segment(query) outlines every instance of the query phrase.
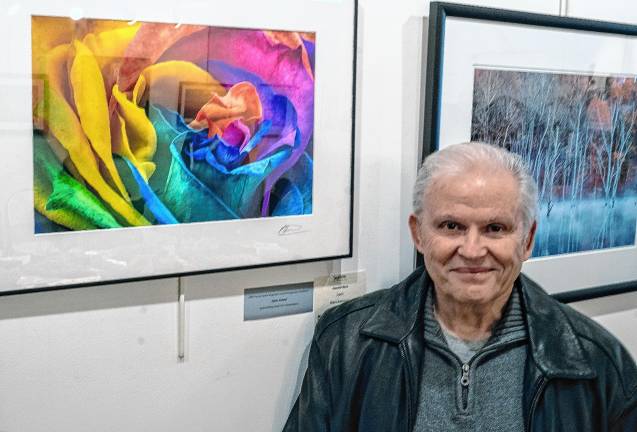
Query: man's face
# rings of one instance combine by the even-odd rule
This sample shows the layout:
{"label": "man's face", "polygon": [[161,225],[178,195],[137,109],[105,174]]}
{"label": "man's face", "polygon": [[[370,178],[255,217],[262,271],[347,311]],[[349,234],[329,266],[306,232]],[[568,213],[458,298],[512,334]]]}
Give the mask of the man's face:
{"label": "man's face", "polygon": [[456,302],[466,304],[488,304],[509,293],[524,261],[529,258],[532,251],[535,223],[528,232],[523,232],[519,207],[519,196],[517,180],[508,172],[490,167],[473,169],[458,175],[443,176],[434,180],[426,194],[425,206],[420,222],[413,214],[410,218],[410,229],[417,249],[423,254],[426,267],[434,283],[437,295],[442,295]]}

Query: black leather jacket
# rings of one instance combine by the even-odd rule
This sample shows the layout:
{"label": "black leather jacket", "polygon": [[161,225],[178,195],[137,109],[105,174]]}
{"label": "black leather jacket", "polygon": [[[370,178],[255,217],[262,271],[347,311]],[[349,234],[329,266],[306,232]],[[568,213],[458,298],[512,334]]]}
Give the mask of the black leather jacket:
{"label": "black leather jacket", "polygon": [[[411,431],[414,424],[418,400],[420,369],[424,341],[422,316],[425,287],[429,286],[428,276],[421,267],[401,283],[388,290],[377,291],[327,311],[318,323],[310,350],[308,367],[299,396],[284,428],[284,432],[397,431]],[[522,302],[526,313],[529,341],[529,353],[525,367],[523,406],[526,431],[606,432],[613,431],[637,432],[637,367],[627,352],[615,338],[593,321],[554,300],[529,279],[521,275],[518,281],[522,287]]]}

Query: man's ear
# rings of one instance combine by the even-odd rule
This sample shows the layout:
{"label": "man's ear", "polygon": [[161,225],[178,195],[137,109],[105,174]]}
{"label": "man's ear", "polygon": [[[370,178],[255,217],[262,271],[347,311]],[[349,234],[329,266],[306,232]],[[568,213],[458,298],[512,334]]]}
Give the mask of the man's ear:
{"label": "man's ear", "polygon": [[409,222],[408,220],[411,236],[414,244],[417,250],[422,254],[423,248],[422,249],[423,241],[421,231],[420,223],[416,215],[412,213],[409,217]]}
{"label": "man's ear", "polygon": [[533,221],[533,222],[525,238],[524,260],[529,259],[532,253],[534,245],[535,236],[537,229],[537,221]]}

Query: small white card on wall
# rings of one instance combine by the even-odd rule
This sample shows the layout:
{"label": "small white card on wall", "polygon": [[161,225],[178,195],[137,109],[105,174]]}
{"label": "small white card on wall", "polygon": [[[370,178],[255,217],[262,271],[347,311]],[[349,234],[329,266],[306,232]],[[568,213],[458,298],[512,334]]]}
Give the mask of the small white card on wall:
{"label": "small white card on wall", "polygon": [[327,276],[316,278],[314,282],[314,312],[317,321],[328,308],[335,306],[362,295],[366,293],[366,281],[365,270],[361,271],[341,274],[334,274]]}

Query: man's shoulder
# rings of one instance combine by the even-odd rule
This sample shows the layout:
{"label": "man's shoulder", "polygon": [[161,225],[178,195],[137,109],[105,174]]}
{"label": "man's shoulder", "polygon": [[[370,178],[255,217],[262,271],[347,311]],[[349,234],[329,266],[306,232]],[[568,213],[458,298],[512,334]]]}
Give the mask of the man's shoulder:
{"label": "man's shoulder", "polygon": [[551,352],[546,352],[541,356],[553,358],[550,362],[559,362],[568,352],[581,355],[588,365],[600,379],[605,378],[614,382],[623,387],[624,395],[628,398],[637,398],[637,367],[633,359],[617,338],[601,325],[568,305],[560,303],[549,295],[536,283],[523,275],[522,281],[529,304],[525,304],[527,316],[537,322],[542,322],[535,328],[536,338],[545,339],[543,331],[552,335],[548,338],[559,345],[552,344]]}
{"label": "man's shoulder", "polygon": [[559,306],[567,317],[580,341],[583,348],[590,357],[590,359],[595,366],[600,367],[610,368],[620,377],[626,394],[634,395],[637,391],[637,367],[634,360],[630,354],[618,339],[605,328],[594,320],[576,310],[569,305],[559,304]]}
{"label": "man's shoulder", "polygon": [[618,339],[605,328],[591,318],[583,314],[567,304],[563,304],[556,301],[556,302],[568,319],[577,335],[581,338],[589,340],[601,348],[606,347],[613,347],[622,346]]}
{"label": "man's shoulder", "polygon": [[317,324],[315,332],[315,338],[319,339],[325,336],[326,333],[342,333],[348,331],[354,331],[358,332],[362,326],[386,297],[391,289],[395,289],[396,287],[378,290],[348,301],[326,310]]}
{"label": "man's shoulder", "polygon": [[618,339],[605,328],[589,317],[581,313],[569,305],[560,302],[549,295],[535,282],[525,276],[524,281],[527,288],[532,288],[536,296],[543,298],[541,306],[545,308],[550,308],[562,312],[554,315],[556,318],[562,316],[567,320],[577,337],[582,341],[586,341],[591,342],[585,346],[589,351],[592,350],[598,354],[607,356],[611,361],[619,360],[618,356],[629,355]]}

